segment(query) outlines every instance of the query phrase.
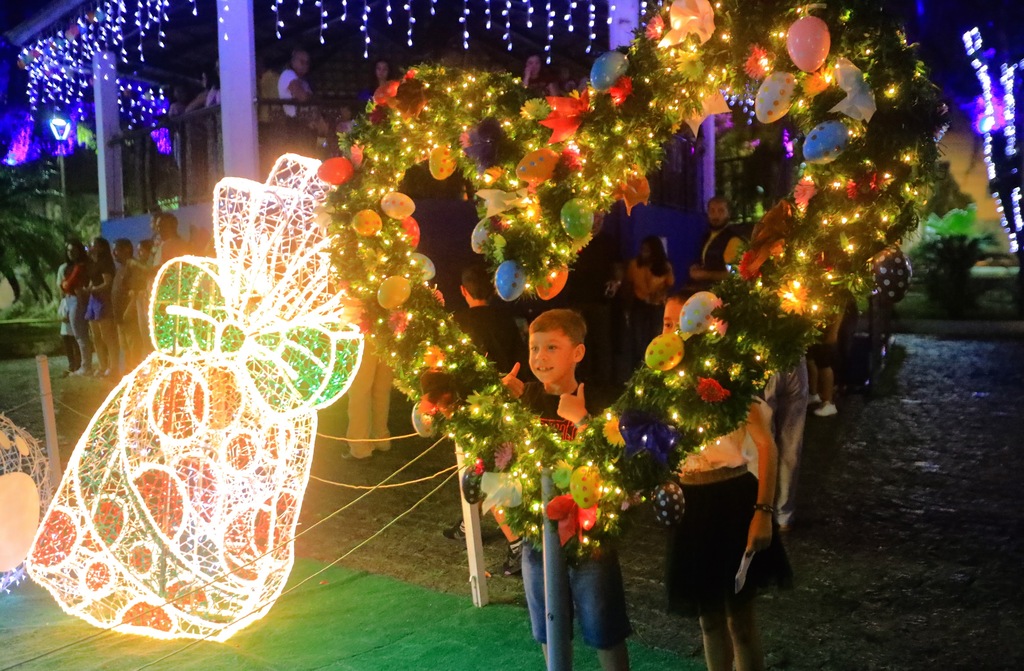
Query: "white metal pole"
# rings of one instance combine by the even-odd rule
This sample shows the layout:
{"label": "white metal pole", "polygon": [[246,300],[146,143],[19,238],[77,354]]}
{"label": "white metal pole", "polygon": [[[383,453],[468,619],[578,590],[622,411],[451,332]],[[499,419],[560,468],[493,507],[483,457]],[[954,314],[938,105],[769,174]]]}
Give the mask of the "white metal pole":
{"label": "white metal pole", "polygon": [[122,153],[120,145],[113,142],[120,134],[119,97],[115,54],[108,51],[100,51],[93,56],[93,87],[96,122],[96,135],[99,189],[99,205],[101,222],[124,215],[124,205],[122,163]]}
{"label": "white metal pole", "polygon": [[54,495],[58,490],[62,474],[52,392],[48,364],[48,358],[44,355],[38,355],[36,359],[40,390],[40,397],[44,422],[45,439],[49,463],[49,475]]}
{"label": "white metal pole", "polygon": [[253,0],[218,0],[218,47],[221,90],[221,126],[224,175],[241,177],[260,181],[256,102],[257,98],[253,14]]}
{"label": "white metal pole", "polygon": [[[483,549],[479,505],[469,504],[461,493],[462,483],[459,477],[460,497],[465,528],[471,591],[474,605],[478,607],[483,607],[489,603],[489,598]],[[464,461],[464,453],[456,446],[456,455],[459,473],[463,473]]]}

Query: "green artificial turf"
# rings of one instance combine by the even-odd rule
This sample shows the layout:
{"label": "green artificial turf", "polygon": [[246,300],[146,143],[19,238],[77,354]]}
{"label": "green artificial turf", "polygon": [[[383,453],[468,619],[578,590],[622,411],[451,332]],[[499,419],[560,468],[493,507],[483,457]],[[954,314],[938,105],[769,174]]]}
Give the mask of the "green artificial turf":
{"label": "green artificial turf", "polygon": [[[29,582],[0,597],[0,668],[39,669],[135,669],[154,662],[149,668],[218,670],[321,669],[352,671],[410,670],[437,671],[505,671],[544,669],[540,648],[531,640],[526,609],[508,605],[490,605],[481,609],[473,607],[469,598],[435,592],[389,578],[333,567],[280,599],[266,615],[224,643],[202,642],[188,647],[191,640],[163,641],[125,634],[105,633],[63,613],[45,590]],[[668,651],[650,649],[631,640],[630,653],[634,671],[702,668],[691,660],[683,660]],[[595,653],[581,644],[575,651],[575,670],[598,669]],[[296,563],[289,586],[323,568],[323,563],[300,559]],[[51,650],[56,653],[19,665]]]}

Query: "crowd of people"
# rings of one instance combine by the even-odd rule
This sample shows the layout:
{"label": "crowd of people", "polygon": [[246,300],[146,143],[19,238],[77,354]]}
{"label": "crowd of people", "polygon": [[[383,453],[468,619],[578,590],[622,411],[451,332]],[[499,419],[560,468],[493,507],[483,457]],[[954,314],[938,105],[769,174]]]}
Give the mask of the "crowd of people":
{"label": "crowd of people", "polygon": [[57,285],[61,298],[58,307],[60,333],[68,363],[64,376],[91,376],[118,379],[138,364],[152,348],[149,335],[149,299],[156,270],[167,260],[190,253],[204,253],[206,249],[195,249],[179,235],[177,218],[171,213],[156,213],[151,220],[152,236],[134,244],[128,238],[119,238],[112,244],[104,237],[95,237],[87,248],[81,240],[71,239],[66,243],[66,260],[57,270]]}

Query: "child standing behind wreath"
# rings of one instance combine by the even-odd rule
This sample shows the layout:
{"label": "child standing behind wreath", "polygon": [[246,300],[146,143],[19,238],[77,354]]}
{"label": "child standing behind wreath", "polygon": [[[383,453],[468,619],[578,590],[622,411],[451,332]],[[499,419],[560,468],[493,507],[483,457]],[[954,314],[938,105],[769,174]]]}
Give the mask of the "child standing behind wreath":
{"label": "child standing behind wreath", "polygon": [[[666,584],[670,611],[699,616],[708,671],[743,671],[765,669],[765,657],[753,609],[757,589],[771,584],[788,585],[793,575],[773,521],[777,466],[777,452],[770,426],[770,413],[764,400],[756,399],[750,406],[746,424],[726,435],[710,441],[702,451],[687,457],[679,469],[685,505],[683,517],[669,542]],[[666,304],[663,329],[666,334],[678,328],[681,303],[677,297]],[[757,477],[747,468],[756,457]],[[745,573],[739,568],[750,561]]]}
{"label": "child standing behind wreath", "polygon": [[[502,381],[512,394],[538,415],[539,420],[558,431],[563,439],[572,440],[580,427],[585,426],[590,415],[601,411],[604,406],[586,399],[583,385],[577,383],[574,370],[583,357],[586,326],[581,316],[572,310],[556,309],[542,313],[529,326],[529,363],[537,381],[525,383],[517,378],[519,364]],[[625,640],[632,631],[627,615],[623,583],[617,552],[609,548],[575,566],[568,566],[568,593],[563,596],[568,605],[563,612],[573,612],[580,625],[584,641],[596,649],[603,671],[626,671],[630,667]],[[523,578],[533,635],[547,653],[543,560],[543,552],[526,541],[523,556]]]}

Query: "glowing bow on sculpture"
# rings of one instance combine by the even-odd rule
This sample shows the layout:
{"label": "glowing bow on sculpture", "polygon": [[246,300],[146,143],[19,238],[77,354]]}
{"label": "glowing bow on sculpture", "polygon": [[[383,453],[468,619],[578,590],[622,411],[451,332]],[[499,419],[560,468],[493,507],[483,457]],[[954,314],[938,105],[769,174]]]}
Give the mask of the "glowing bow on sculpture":
{"label": "glowing bow on sculpture", "polygon": [[180,256],[159,270],[151,298],[150,325],[155,351],[115,388],[93,419],[74,452],[58,492],[37,536],[28,563],[30,575],[52,593],[64,610],[94,624],[163,638],[208,637],[222,641],[267,612],[281,592],[293,562],[292,540],[308,476],[316,430],[316,411],[344,394],[358,366],[363,346],[352,301],[331,284],[330,242],[315,219],[328,187],[315,175],[320,161],[287,155],[279,159],[266,184],[231,178],[219,182],[214,198],[216,259]]}

